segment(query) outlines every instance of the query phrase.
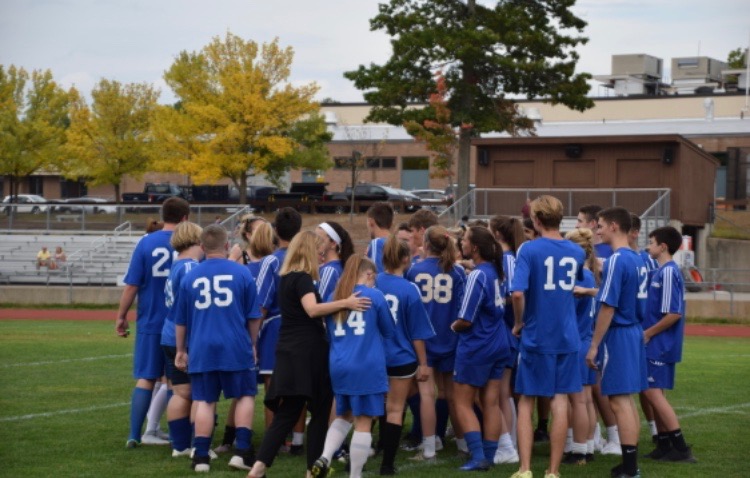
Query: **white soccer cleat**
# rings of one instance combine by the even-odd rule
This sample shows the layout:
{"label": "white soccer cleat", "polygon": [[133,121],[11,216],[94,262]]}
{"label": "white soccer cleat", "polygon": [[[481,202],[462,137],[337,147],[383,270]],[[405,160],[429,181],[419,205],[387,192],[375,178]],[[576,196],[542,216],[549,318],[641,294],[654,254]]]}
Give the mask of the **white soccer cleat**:
{"label": "white soccer cleat", "polygon": [[442,439],[438,436],[436,436],[435,445],[435,452],[443,450],[444,447]]}
{"label": "white soccer cleat", "polygon": [[184,457],[191,457],[192,453],[192,449],[191,448],[187,448],[181,451],[174,449],[172,451],[172,456],[173,458]]}
{"label": "white soccer cleat", "polygon": [[166,440],[170,440],[169,434],[165,432],[160,429],[157,429],[155,433],[159,438]]}
{"label": "white soccer cleat", "polygon": [[169,445],[171,441],[160,438],[155,431],[150,431],[142,435],[141,442],[144,445]]}
{"label": "white soccer cleat", "polygon": [[620,443],[615,443],[608,440],[601,448],[601,455],[613,455],[622,456],[622,451]]}
{"label": "white soccer cleat", "polygon": [[520,460],[517,452],[515,449],[509,450],[498,449],[495,455],[493,460],[494,464],[508,464],[519,463]]}

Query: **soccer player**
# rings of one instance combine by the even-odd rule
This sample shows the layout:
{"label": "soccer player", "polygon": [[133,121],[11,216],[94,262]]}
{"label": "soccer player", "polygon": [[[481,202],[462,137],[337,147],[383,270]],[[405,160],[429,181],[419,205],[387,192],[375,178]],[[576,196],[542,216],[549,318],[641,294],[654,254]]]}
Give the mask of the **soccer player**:
{"label": "soccer player", "polygon": [[[451,329],[458,334],[453,385],[456,413],[472,458],[459,468],[464,471],[488,470],[494,460],[500,435],[509,429],[500,411],[501,388],[509,389],[510,372],[507,368],[513,359],[508,337],[509,332],[504,323],[504,308],[500,282],[503,277],[503,251],[487,228],[474,226],[468,229],[462,239],[462,252],[464,257],[472,259],[475,267],[468,277],[462,304],[457,318],[451,325]],[[478,395],[483,417],[481,430],[474,408],[474,399]]]}
{"label": "soccer player", "polygon": [[366,254],[376,265],[379,273],[383,272],[383,247],[386,239],[389,235],[393,223],[394,211],[392,205],[387,202],[376,202],[367,210],[367,228],[371,238]]}
{"label": "soccer player", "polygon": [[420,209],[410,216],[408,223],[412,235],[413,247],[416,251],[415,255],[413,258],[413,263],[420,260],[424,253],[423,249],[424,236],[427,229],[432,226],[438,225],[438,220],[437,216],[434,212],[424,209]]}
{"label": "soccer player", "polygon": [[435,333],[422,301],[421,295],[416,285],[403,278],[404,272],[411,264],[411,254],[408,244],[391,235],[386,241],[383,250],[383,260],[385,272],[378,274],[375,286],[384,294],[396,326],[393,336],[385,341],[386,364],[389,381],[389,388],[386,405],[386,421],[381,428],[381,440],[383,444],[383,457],[380,469],[380,475],[395,475],[394,462],[399,443],[403,422],[403,414],[407,397],[413,377],[419,382],[425,382],[429,377],[429,371],[424,340],[434,337]]}
{"label": "soccer player", "polygon": [[165,303],[164,290],[172,262],[174,253],[170,241],[174,228],[181,222],[187,220],[190,210],[189,204],[181,198],[173,197],[168,199],[162,204],[161,212],[164,223],[163,229],[144,236],[136,246],[123,282],[126,284],[121,297],[115,325],[115,330],[118,335],[125,338],[130,334],[127,314],[134,301],[138,298],[136,321],[137,326],[135,344],[133,373],[136,383],[131,399],[130,422],[130,433],[125,447],[133,448],[141,444],[151,444],[168,445],[169,441],[158,437],[155,433],[144,435],[142,440],[141,430],[150,406],[155,383],[164,374],[164,355],[160,346],[162,326],[168,311]]}
{"label": "soccer player", "polygon": [[196,224],[186,221],[177,225],[171,238],[170,243],[178,255],[171,267],[170,274],[165,286],[166,305],[168,309],[161,335],[161,344],[165,355],[166,375],[173,393],[168,403],[167,410],[167,416],[174,457],[189,456],[191,451],[191,437],[192,433],[191,416],[192,399],[189,375],[175,367],[176,347],[175,322],[174,314],[182,280],[187,273],[195,267],[203,256],[203,252],[200,246],[202,228]]}
{"label": "soccer player", "polygon": [[639,251],[638,246],[638,238],[640,234],[641,226],[641,220],[639,216],[635,214],[631,214],[631,229],[628,235],[628,243],[630,248],[639,253],[650,275],[654,271],[659,268],[659,265],[655,259],[651,257],[647,249]]}
{"label": "soccer player", "polygon": [[[423,260],[411,266],[407,273],[407,279],[415,283],[420,290],[422,299],[437,336],[426,341],[427,357],[431,378],[418,384],[420,396],[420,414],[422,422],[423,439],[422,450],[414,459],[433,459],[436,451],[436,432],[444,433],[449,413],[455,419],[455,410],[453,402],[453,376],[457,341],[457,336],[449,327],[458,317],[458,311],[462,302],[466,278],[464,271],[455,265],[454,242],[444,227],[435,225],[430,227],[425,231],[421,231],[421,227],[411,224],[413,234],[422,235],[419,240],[424,256]],[[436,381],[446,402],[439,406],[436,413],[435,392]],[[429,211],[421,210],[413,215],[412,220],[422,211],[435,215]]]}
{"label": "soccer player", "polygon": [[318,291],[321,297],[329,297],[334,291],[343,271],[343,266],[354,253],[354,245],[348,232],[339,224],[333,221],[329,221],[320,224],[315,231],[319,238],[318,254],[321,265],[319,269],[320,279],[318,283]]}
{"label": "soccer player", "polygon": [[201,246],[206,260],[186,274],[182,281],[175,313],[177,354],[175,360],[176,367],[190,374],[193,400],[196,404],[193,467],[196,472],[210,471],[209,449],[215,421],[216,404],[222,391],[225,397],[235,399],[236,450],[228,465],[234,468],[249,470],[255,459],[252,443],[252,427],[254,412],[254,400],[257,388],[254,346],[258,333],[261,315],[258,305],[255,281],[247,268],[227,258],[229,247],[227,231],[220,225],[212,224],[205,228],[201,236]]}
{"label": "soccer player", "polygon": [[[587,228],[593,231],[597,231],[597,215],[602,209],[602,207],[597,205],[587,205],[580,208],[577,217],[576,228]],[[613,251],[612,247],[608,244],[605,243],[595,234],[595,249],[597,258],[601,261],[605,260],[612,255]]]}
{"label": "soccer player", "polygon": [[388,383],[384,342],[394,335],[394,321],[382,292],[373,288],[377,271],[375,264],[367,258],[354,254],[347,262],[341,279],[331,300],[344,300],[353,293],[370,299],[372,306],[366,311],[343,310],[326,318],[327,332],[331,344],[329,367],[336,406],[336,417],[328,429],[322,454],[314,463],[311,470],[314,478],[328,477],[330,462],[334,453],[339,449],[352,427],[350,421],[354,418],[354,431],[350,445],[350,477],[359,477],[369,454],[372,441],[371,430],[373,419],[384,414],[385,394],[388,390]]}
{"label": "soccer player", "polygon": [[578,355],[580,341],[577,325],[573,290],[576,280],[583,277],[584,252],[580,247],[562,238],[559,229],[563,214],[563,204],[555,197],[543,195],[537,198],[530,204],[531,220],[541,237],[527,242],[519,249],[511,289],[515,316],[514,335],[520,336],[519,356],[516,378],[516,392],[521,395],[518,407],[518,442],[520,458],[520,468],[513,478],[529,478],[533,475],[530,469],[533,440],[532,414],[535,397],[551,397],[551,410],[554,417],[550,437],[551,450],[549,467],[545,474],[546,478],[557,478],[567,430],[569,394],[582,391]]}
{"label": "soccer player", "polygon": [[662,461],[685,462],[695,463],[691,449],[687,446],[676,415],[665,394],[665,390],[671,390],[674,386],[675,364],[681,361],[685,319],[684,283],[679,267],[672,259],[673,254],[677,251],[682,243],[682,236],[675,228],[667,226],[656,229],[649,234],[648,252],[659,264],[658,270],[653,274],[649,285],[647,314],[644,323],[644,339],[646,343],[648,378],[649,388],[643,392],[653,409],[657,421],[658,435],[657,447],[649,456],[654,459]]}
{"label": "soccer player", "polygon": [[[641,324],[645,315],[648,290],[648,276],[646,268],[637,252],[628,247],[628,235],[631,225],[630,213],[625,208],[616,207],[599,211],[598,216],[598,234],[603,242],[610,245],[615,252],[604,262],[603,279],[598,298],[600,307],[590,348],[586,358],[589,367],[601,370],[601,393],[609,398],[611,408],[615,415],[621,446],[622,464],[612,469],[613,476],[623,478],[640,476],[637,461],[637,449],[640,420],[631,394],[640,392],[647,388],[645,349]],[[601,361],[597,361],[600,345],[604,346]]]}

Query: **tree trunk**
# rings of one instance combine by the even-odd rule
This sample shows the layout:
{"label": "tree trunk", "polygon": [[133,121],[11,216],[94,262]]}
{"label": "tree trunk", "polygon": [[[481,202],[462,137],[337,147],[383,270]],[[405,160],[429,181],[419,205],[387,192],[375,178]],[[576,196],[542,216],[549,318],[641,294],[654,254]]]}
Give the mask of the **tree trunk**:
{"label": "tree trunk", "polygon": [[245,205],[247,204],[247,174],[242,174],[239,179],[239,200],[240,204]]}
{"label": "tree trunk", "polygon": [[[471,150],[472,130],[471,125],[460,125],[459,136],[459,149],[457,175],[457,185],[455,199],[458,200],[467,194],[469,190],[470,178],[470,156]],[[474,103],[471,88],[467,86],[462,93],[462,97],[460,101],[461,107],[461,111],[466,112],[472,111]],[[474,69],[474,65],[468,62],[464,62],[462,66],[462,81],[468,86],[472,86],[471,83],[475,75]],[[467,23],[471,24],[475,15],[476,9],[475,0],[467,0],[467,6],[468,14]]]}
{"label": "tree trunk", "polygon": [[119,182],[114,184],[115,197],[115,201],[118,205],[122,203],[121,197],[120,184]]}

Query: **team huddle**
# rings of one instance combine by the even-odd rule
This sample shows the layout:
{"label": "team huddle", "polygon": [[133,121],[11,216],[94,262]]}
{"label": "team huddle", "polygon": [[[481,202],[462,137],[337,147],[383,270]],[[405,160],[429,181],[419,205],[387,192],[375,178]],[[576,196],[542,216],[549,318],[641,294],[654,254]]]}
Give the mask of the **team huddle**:
{"label": "team huddle", "polygon": [[[323,222],[312,231],[301,231],[302,218],[292,207],[279,210],[272,224],[257,216],[244,217],[238,227],[239,244],[230,247],[229,234],[220,224],[202,228],[189,221],[189,203],[170,197],[162,207],[164,229],[145,235],[134,249],[115,327],[120,336],[130,335],[126,314],[137,296],[138,302],[129,449],[144,444],[171,445],[173,457],[190,456],[195,472],[207,472],[218,454],[232,450],[229,467],[248,471],[248,477],[264,477],[280,451],[307,455],[307,477],[328,477],[336,460],[344,461],[350,477],[360,477],[368,458],[381,454],[379,475],[396,475],[395,459],[399,448],[416,452],[409,460],[434,464],[447,436],[453,435],[459,452],[468,457],[460,471],[486,471],[496,464],[519,463],[513,478],[532,478],[531,460],[534,441],[550,440],[550,457],[544,478],[559,478],[561,465],[585,466],[597,452],[623,456],[610,476],[626,478],[641,477],[638,462],[639,414],[631,394],[638,394],[656,446],[646,457],[660,461],[695,462],[664,391],[674,388],[675,364],[681,361],[685,306],[682,274],[672,257],[682,243],[681,233],[669,226],[650,231],[647,251],[637,251],[640,219],[623,208],[582,207],[577,228],[562,236],[563,204],[553,196],[541,196],[530,202],[526,219],[501,216],[445,229],[432,211],[419,210],[393,232],[394,211],[389,203],[375,203],[366,214],[371,239],[366,254],[356,254],[349,232],[335,221]],[[265,432],[256,452],[252,437],[258,381],[264,383]],[[220,393],[232,400],[221,445],[211,450]],[[412,427],[402,443],[405,409],[411,409]],[[157,427],[166,407],[169,435]],[[606,442],[601,436],[599,418],[606,424]],[[535,407],[538,412],[537,428],[532,424]],[[377,441],[373,442],[373,423],[378,427]]]}

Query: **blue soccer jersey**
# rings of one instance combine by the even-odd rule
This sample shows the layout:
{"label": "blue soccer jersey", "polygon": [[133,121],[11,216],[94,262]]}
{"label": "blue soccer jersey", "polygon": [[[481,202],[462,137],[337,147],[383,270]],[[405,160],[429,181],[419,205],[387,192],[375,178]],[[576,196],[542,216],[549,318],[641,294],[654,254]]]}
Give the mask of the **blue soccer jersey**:
{"label": "blue soccer jersey", "polygon": [[349,311],[343,323],[338,323],[334,317],[326,317],[327,331],[330,341],[329,364],[332,387],[335,394],[350,395],[363,395],[388,392],[388,384],[384,340],[392,337],[394,330],[394,323],[384,296],[379,290],[358,284],[354,289],[362,297],[371,298],[371,307],[365,311]]}
{"label": "blue soccer jersey", "polygon": [[678,314],[682,317],[669,328],[652,337],[646,347],[647,359],[669,363],[676,363],[681,361],[685,319],[685,304],[684,281],[678,265],[673,261],[669,261],[652,274],[649,286],[647,303],[648,303],[646,319],[643,324],[644,330],[658,323],[667,314]]}
{"label": "blue soccer jersey", "polygon": [[184,276],[181,285],[175,315],[175,324],[186,326],[188,355],[188,369],[191,374],[218,371],[232,371],[251,370],[255,368],[252,344],[248,329],[248,321],[260,319],[261,315],[258,305],[255,282],[246,267],[228,259],[209,259],[195,267]]}
{"label": "blue soccer jersey", "polygon": [[456,356],[457,363],[482,364],[498,360],[505,356],[510,357],[509,331],[504,322],[504,314],[503,299],[499,278],[493,264],[486,262],[482,262],[468,276],[462,303],[457,317],[472,323],[471,327],[459,334]]}
{"label": "blue soccer jersey", "polygon": [[645,317],[648,288],[648,275],[646,267],[638,253],[628,248],[623,247],[619,249],[605,262],[602,274],[603,280],[597,300],[615,308],[612,326],[626,326],[642,323]]}
{"label": "blue soccer jersey", "polygon": [[504,300],[505,307],[504,312],[504,321],[509,330],[512,330],[515,322],[513,307],[510,297],[510,286],[512,282],[515,271],[515,265],[516,259],[515,254],[511,251],[505,251],[503,254],[503,267],[504,277],[501,283],[501,294]]}
{"label": "blue soccer jersey", "polygon": [[168,311],[161,334],[161,345],[165,346],[176,347],[175,327],[174,312],[176,308],[175,305],[179,296],[179,290],[183,277],[195,266],[199,263],[191,258],[174,261],[171,267],[170,274],[165,285],[165,301]]}
{"label": "blue soccer jersey", "polygon": [[148,234],[141,238],[133,252],[127,272],[123,280],[125,284],[138,287],[137,314],[137,329],[138,333],[160,334],[167,314],[167,309],[164,299],[164,289],[175,253],[170,244],[172,232],[163,230]]}
{"label": "blue soccer jersey", "polygon": [[368,246],[366,253],[367,257],[371,259],[375,264],[377,268],[378,273],[384,272],[383,257],[383,252],[384,246],[386,239],[385,237],[379,237],[371,240]]}
{"label": "blue soccer jersey", "polygon": [[658,262],[650,256],[650,254],[646,251],[640,251],[639,253],[646,267],[649,274],[655,271],[659,268]]}
{"label": "blue soccer jersey", "polygon": [[596,251],[597,258],[604,260],[608,259],[613,253],[613,248],[608,244],[604,243],[594,244],[595,253]]}
{"label": "blue soccer jersey", "polygon": [[542,354],[566,354],[578,351],[580,344],[576,316],[575,299],[572,292],[577,280],[582,279],[585,254],[581,247],[567,240],[559,239],[540,238],[524,243],[518,252],[511,290],[524,292],[525,300],[521,338],[521,349]]}
{"label": "blue soccer jersey", "polygon": [[267,310],[267,318],[278,316],[280,313],[280,308],[278,302],[278,294],[280,278],[279,272],[286,253],[286,249],[278,249],[270,255],[263,258],[260,267],[260,271],[255,279],[257,287],[260,307]]}
{"label": "blue soccer jersey", "polygon": [[420,291],[423,303],[432,323],[436,336],[426,341],[427,352],[434,357],[445,357],[455,354],[458,337],[449,327],[458,317],[458,312],[463,299],[466,276],[462,269],[454,265],[448,272],[444,272],[440,266],[438,257],[428,257],[414,264],[407,272],[406,278],[417,285]]}
{"label": "blue soccer jersey", "polygon": [[259,277],[263,263],[263,259],[248,262],[246,265],[254,280],[256,280],[256,287],[259,292],[260,290],[260,284],[258,284],[257,279]]}
{"label": "blue soccer jersey", "polygon": [[394,335],[385,341],[386,363],[387,367],[395,367],[416,362],[417,358],[413,345],[413,341],[430,339],[436,335],[423,304],[420,292],[414,283],[408,281],[402,277],[387,273],[379,273],[376,279],[376,286],[384,295],[394,321],[395,327]]}
{"label": "blue soccer jersey", "polygon": [[[594,318],[597,311],[597,303],[595,297],[588,295],[576,298],[576,311],[579,335],[582,342],[591,342],[593,335]],[[584,280],[576,281],[576,285],[587,288],[595,288],[596,285],[593,273],[589,269],[584,269]]]}
{"label": "blue soccer jersey", "polygon": [[319,266],[319,273],[320,279],[317,285],[318,292],[321,297],[327,297],[333,294],[339,279],[343,272],[342,263],[338,260],[334,260]]}

